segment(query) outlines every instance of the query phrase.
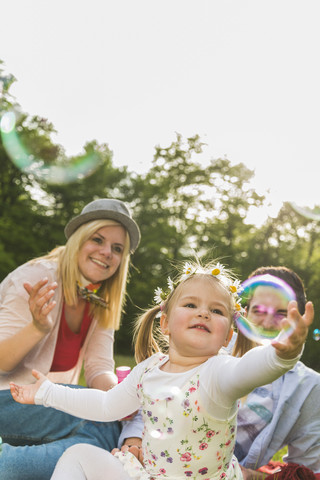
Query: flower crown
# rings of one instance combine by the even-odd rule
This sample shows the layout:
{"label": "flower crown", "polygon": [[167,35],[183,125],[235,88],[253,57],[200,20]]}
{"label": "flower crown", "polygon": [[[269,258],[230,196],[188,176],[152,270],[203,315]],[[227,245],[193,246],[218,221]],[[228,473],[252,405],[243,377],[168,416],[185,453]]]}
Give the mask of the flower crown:
{"label": "flower crown", "polygon": [[244,309],[241,305],[241,297],[239,297],[239,293],[243,290],[239,280],[234,280],[228,275],[225,267],[219,263],[210,266],[210,269],[205,269],[198,265],[193,265],[187,262],[184,266],[182,274],[175,283],[169,276],[167,282],[168,288],[165,290],[159,287],[154,291],[154,302],[159,305],[163,304],[174,289],[182,282],[193,275],[198,274],[209,274],[220,280],[222,284],[226,286],[228,290],[234,299],[236,312],[242,313]]}

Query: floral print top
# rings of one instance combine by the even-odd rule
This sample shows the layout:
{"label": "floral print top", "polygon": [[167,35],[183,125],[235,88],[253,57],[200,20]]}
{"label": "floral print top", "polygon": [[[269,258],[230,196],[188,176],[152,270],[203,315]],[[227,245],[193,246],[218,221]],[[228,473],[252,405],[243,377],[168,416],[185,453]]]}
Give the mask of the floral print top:
{"label": "floral print top", "polygon": [[193,479],[199,480],[242,479],[241,471],[237,461],[233,455],[236,430],[236,415],[227,421],[221,421],[209,416],[202,406],[199,391],[199,373],[201,366],[191,377],[182,389],[172,388],[172,393],[166,398],[162,399],[152,398],[145,394],[143,386],[145,375],[154,368],[158,367],[167,360],[166,356],[155,355],[154,362],[146,368],[142,374],[138,389],[138,395],[142,405],[142,413],[145,425],[143,435],[144,461],[150,480],[157,479]]}

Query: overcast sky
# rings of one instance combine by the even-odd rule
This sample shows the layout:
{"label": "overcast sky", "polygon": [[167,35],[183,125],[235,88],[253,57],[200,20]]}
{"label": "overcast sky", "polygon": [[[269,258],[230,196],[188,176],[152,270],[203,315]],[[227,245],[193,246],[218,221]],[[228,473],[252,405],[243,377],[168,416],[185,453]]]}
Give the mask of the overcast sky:
{"label": "overcast sky", "polygon": [[59,132],[54,140],[63,145],[69,155],[81,153],[84,143],[93,139],[107,143],[114,154],[114,165],[127,165],[131,171],[143,172],[150,167],[155,145],[168,146],[179,131],[184,137],[199,134],[206,145],[201,161],[225,155],[233,164],[241,162],[255,171],[255,186],[260,193],[270,189],[270,198],[275,208],[287,200],[303,205],[320,204],[319,182],[320,170],[320,72],[319,63],[320,31],[319,24],[320,0],[89,0],[0,0],[1,12],[0,43],[0,57],[4,62],[6,71],[18,79],[11,91],[24,111],[48,118]]}

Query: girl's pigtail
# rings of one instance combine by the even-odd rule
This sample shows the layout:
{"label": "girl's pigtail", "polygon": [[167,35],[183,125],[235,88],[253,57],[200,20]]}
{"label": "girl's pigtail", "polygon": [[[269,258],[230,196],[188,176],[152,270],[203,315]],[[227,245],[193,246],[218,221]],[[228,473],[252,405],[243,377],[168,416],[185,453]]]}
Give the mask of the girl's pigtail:
{"label": "girl's pigtail", "polygon": [[246,352],[250,350],[254,347],[258,345],[254,343],[254,342],[243,335],[241,331],[237,330],[237,337],[232,351],[232,355],[236,357],[242,357]]}
{"label": "girl's pigtail", "polygon": [[160,307],[161,306],[157,305],[144,313],[137,321],[134,329],[135,359],[137,363],[138,363],[150,357],[155,353],[161,351],[158,344],[153,333],[154,327],[154,321],[157,315],[160,311]]}

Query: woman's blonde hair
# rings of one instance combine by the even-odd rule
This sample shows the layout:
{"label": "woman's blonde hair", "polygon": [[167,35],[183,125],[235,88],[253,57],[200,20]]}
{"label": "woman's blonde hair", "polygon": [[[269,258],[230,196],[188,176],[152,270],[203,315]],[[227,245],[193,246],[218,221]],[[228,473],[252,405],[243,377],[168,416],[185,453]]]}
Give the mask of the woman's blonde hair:
{"label": "woman's blonde hair", "polygon": [[[77,284],[80,280],[81,274],[78,264],[78,260],[79,252],[83,244],[98,230],[106,226],[123,226],[114,220],[103,219],[105,220],[97,220],[83,224],[74,232],[68,240],[65,246],[61,246],[54,249],[45,256],[35,259],[34,262],[40,259],[57,261],[58,265],[58,275],[61,280],[65,302],[69,305],[74,305],[77,301]],[[121,262],[116,272],[109,278],[102,282],[99,292],[100,296],[105,299],[108,305],[106,309],[102,307],[90,304],[90,312],[98,321],[101,326],[105,328],[119,329],[120,323],[125,297],[130,255],[130,238],[126,230],[126,238]]]}
{"label": "woman's blonde hair", "polygon": [[202,267],[198,261],[191,264],[189,261],[188,265],[194,273],[186,277],[185,272],[181,273],[173,284],[173,288],[161,305],[157,305],[144,312],[137,320],[134,329],[135,357],[137,364],[157,352],[167,353],[169,345],[168,337],[162,333],[159,322],[155,322],[156,318],[161,316],[162,313],[169,314],[174,301],[179,294],[184,285],[195,278],[204,278],[210,281],[219,283],[230,296],[229,313],[230,311],[230,327],[232,326],[233,316],[235,310],[236,300],[229,287],[230,283],[233,281],[231,272],[224,268],[222,279],[212,274],[212,272],[215,268],[216,264],[211,262]]}

